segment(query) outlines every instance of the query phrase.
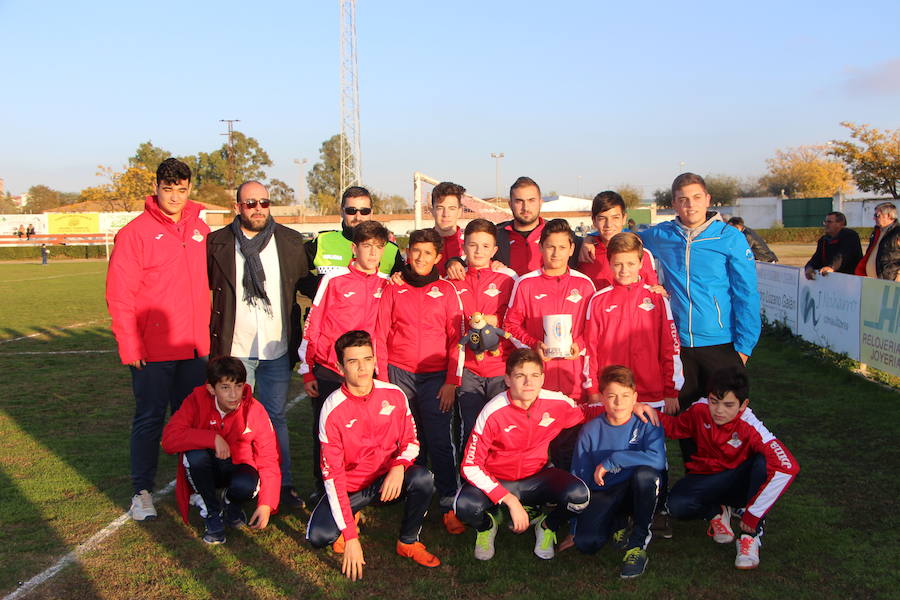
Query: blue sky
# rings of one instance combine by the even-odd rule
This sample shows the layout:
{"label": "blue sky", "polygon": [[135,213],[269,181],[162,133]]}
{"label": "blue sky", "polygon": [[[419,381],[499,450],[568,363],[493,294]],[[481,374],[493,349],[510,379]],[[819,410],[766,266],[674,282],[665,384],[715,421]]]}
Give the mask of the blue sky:
{"label": "blue sky", "polygon": [[[839,121],[865,122],[880,128],[900,128],[900,3],[895,1],[847,2],[642,2],[414,2],[359,0],[357,14],[363,179],[370,188],[411,197],[413,171],[459,182],[476,195],[493,196],[495,171],[490,152],[503,152],[502,183],[506,188],[517,175],[530,175],[547,191],[590,194],[625,183],[642,186],[648,196],[683,170],[747,177],[761,174],[776,149],[846,137]],[[239,129],[260,141],[275,163],[267,172],[297,188],[299,173],[293,158],[318,159],[319,144],[339,130],[339,7],[338,1],[145,3],[0,0],[0,176],[15,195],[38,183],[71,192],[98,183],[97,164],[122,167],[139,143],[148,139],[178,155],[211,150],[223,143],[221,118],[240,118]]]}

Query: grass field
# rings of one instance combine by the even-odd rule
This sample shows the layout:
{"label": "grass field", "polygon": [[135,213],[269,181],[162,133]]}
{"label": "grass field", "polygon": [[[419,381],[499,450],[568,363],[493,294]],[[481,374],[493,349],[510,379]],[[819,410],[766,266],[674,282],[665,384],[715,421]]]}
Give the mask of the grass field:
{"label": "grass field", "polygon": [[[393,555],[399,506],[369,510],[362,538],[367,561],[364,581],[353,584],[339,576],[339,557],[329,551],[315,552],[304,542],[306,512],[278,515],[263,533],[231,532],[227,544],[210,548],[199,540],[202,522],[195,514],[189,527],[181,524],[171,494],[158,503],[161,519],[148,525],[129,522],[93,550],[33,591],[28,598],[429,598],[715,598],[897,598],[900,558],[897,513],[900,418],[897,392],[854,375],[839,362],[788,337],[764,336],[751,362],[753,407],[758,415],[791,449],[802,466],[798,479],[770,515],[759,570],[741,573],[733,568],[734,547],[710,542],[702,522],[675,522],[675,539],[651,542],[648,572],[636,581],[624,582],[616,576],[620,554],[607,548],[592,557],[569,551],[546,563],[532,555],[533,535],[499,532],[496,559],[483,564],[472,557],[473,533],[452,537],[444,533],[434,511],[427,520],[421,538],[444,564],[429,571]],[[0,594],[7,594],[123,514],[129,503],[128,433],[133,409],[128,371],[118,363],[103,300],[104,262],[0,266],[0,387]],[[289,414],[296,476],[303,491],[309,491],[309,404],[302,399]],[[174,477],[174,459],[163,456],[157,483],[160,488]],[[679,477],[677,445],[670,445],[673,482]],[[292,398],[301,392],[295,381]]]}

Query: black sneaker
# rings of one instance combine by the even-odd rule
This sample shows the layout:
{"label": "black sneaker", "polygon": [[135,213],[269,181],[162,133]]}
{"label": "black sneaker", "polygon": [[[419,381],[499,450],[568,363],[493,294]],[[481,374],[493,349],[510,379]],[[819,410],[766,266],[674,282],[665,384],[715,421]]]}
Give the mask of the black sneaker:
{"label": "black sneaker", "polygon": [[654,535],[667,539],[671,539],[673,536],[673,531],[671,526],[669,514],[663,511],[655,513],[650,528]]}
{"label": "black sneaker", "polygon": [[635,547],[626,551],[620,571],[620,577],[624,579],[635,578],[643,574],[647,564],[648,560],[647,552],[643,549]]}
{"label": "black sneaker", "polygon": [[225,534],[225,527],[221,515],[216,514],[205,517],[206,529],[202,538],[205,543],[213,545],[225,543],[226,539]]}
{"label": "black sneaker", "polygon": [[225,524],[230,527],[235,528],[247,525],[247,518],[245,513],[242,509],[240,504],[229,502],[226,495],[225,502],[225,511],[224,516]]}
{"label": "black sneaker", "polygon": [[280,507],[287,509],[303,509],[305,504],[293,486],[282,486],[280,496]]}

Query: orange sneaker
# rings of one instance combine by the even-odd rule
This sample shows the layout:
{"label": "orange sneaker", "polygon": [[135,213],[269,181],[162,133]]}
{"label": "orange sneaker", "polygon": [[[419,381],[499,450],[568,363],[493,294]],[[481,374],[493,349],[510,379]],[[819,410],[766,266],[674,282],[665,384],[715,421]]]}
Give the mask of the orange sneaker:
{"label": "orange sneaker", "polygon": [[442,518],[445,527],[448,533],[452,535],[458,535],[465,532],[466,526],[459,520],[454,511],[451,510],[445,513]]}
{"label": "orange sneaker", "polygon": [[436,567],[441,564],[440,560],[434,555],[427,551],[426,547],[420,542],[415,542],[411,544],[402,543],[398,540],[396,547],[396,551],[398,555],[409,558],[420,565],[428,567]]}
{"label": "orange sneaker", "polygon": [[[332,550],[337,554],[344,554],[346,542],[342,533],[332,545]],[[354,520],[357,526],[357,534],[361,533],[360,532],[359,524],[361,517],[361,513],[357,512],[354,516]]]}

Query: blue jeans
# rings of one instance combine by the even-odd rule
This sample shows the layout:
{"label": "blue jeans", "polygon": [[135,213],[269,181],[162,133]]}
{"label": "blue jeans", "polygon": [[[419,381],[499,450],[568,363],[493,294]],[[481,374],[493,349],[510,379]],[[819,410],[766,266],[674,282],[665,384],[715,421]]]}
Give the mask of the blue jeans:
{"label": "blue jeans", "polygon": [[271,421],[277,437],[280,454],[280,464],[282,476],[281,486],[292,485],[291,463],[289,443],[289,436],[286,418],[286,407],[291,375],[289,355],[286,353],[279,358],[268,360],[262,360],[255,358],[240,358],[247,371],[247,383],[254,388],[254,396],[265,408]]}
{"label": "blue jeans", "polygon": [[205,383],[207,356],[190,359],[171,361],[147,362],[142,369],[131,368],[133,393],[135,398],[135,410],[131,434],[131,474],[135,494],[144,489],[152,492],[157,468],[160,442],[167,408],[173,413],[178,410],[183,400],[197,387]]}

